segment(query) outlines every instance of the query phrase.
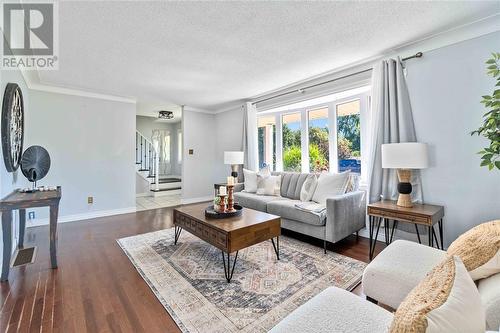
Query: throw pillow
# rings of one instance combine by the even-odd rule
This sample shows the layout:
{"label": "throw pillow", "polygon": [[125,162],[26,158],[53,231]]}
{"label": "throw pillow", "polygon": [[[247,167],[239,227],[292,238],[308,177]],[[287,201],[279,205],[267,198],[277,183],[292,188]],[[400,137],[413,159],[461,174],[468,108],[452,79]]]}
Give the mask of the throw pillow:
{"label": "throw pillow", "polygon": [[247,192],[254,193],[257,191],[257,172],[246,169],[243,169],[244,179],[244,188],[243,192]]}
{"label": "throw pillow", "polygon": [[303,184],[300,193],[300,201],[305,201],[303,202],[311,201],[317,185],[317,178],[314,174],[310,174],[306,179]]}
{"label": "throw pillow", "polygon": [[244,180],[244,188],[243,192],[256,193],[257,189],[257,176],[259,175],[265,178],[270,176],[271,174],[270,170],[268,166],[266,166],[257,172],[243,168]]}
{"label": "throw pillow", "polygon": [[407,296],[400,305],[395,313],[390,329],[390,333],[402,332],[411,333],[435,333],[468,332],[472,333],[485,331],[485,316],[478,290],[459,257],[455,256],[448,256],[433,269]]}
{"label": "throw pillow", "polygon": [[359,174],[350,173],[350,174],[347,186],[346,187],[345,193],[353,192],[354,191],[358,191],[359,189],[360,178]]}
{"label": "throw pillow", "polygon": [[492,275],[500,272],[500,220],[486,222],[475,227],[463,234],[451,244],[447,251],[448,255],[456,255],[460,257],[471,276],[473,280],[477,280],[488,277]]}
{"label": "throw pillow", "polygon": [[332,197],[339,195],[344,194],[347,184],[350,172],[346,170],[345,172],[332,174],[327,173],[323,173],[319,176],[317,185],[311,200],[321,204],[326,205],[326,199]]}
{"label": "throw pillow", "polygon": [[257,179],[257,189],[256,194],[258,195],[262,195],[279,196],[280,194],[281,179],[281,175],[264,177],[258,174]]}

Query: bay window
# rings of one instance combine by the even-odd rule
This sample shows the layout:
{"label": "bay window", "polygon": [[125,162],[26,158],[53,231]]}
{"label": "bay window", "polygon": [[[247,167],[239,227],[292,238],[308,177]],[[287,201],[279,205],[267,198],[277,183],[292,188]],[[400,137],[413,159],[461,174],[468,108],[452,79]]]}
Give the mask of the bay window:
{"label": "bay window", "polygon": [[365,175],[366,169],[364,161],[367,157],[368,142],[367,125],[370,86],[348,91],[268,110],[259,114],[258,119],[258,147],[259,167],[269,165],[271,170],[282,171],[307,172],[319,172],[323,171],[340,172],[347,170],[359,174],[366,179]]}

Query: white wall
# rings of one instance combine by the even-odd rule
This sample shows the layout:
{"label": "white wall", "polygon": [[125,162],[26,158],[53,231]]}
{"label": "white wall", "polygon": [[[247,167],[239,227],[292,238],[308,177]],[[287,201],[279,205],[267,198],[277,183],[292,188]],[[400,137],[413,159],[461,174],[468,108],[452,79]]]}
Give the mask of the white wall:
{"label": "white wall", "polygon": [[[182,198],[183,202],[188,202],[200,198],[208,198],[213,196],[213,188],[216,163],[216,152],[215,115],[185,110],[183,113],[182,127],[184,141],[183,146],[182,181]],[[191,155],[188,154],[188,149],[193,149],[195,154]]]}
{"label": "white wall", "polygon": [[489,171],[483,167],[479,167],[480,159],[476,153],[487,145],[485,140],[476,136],[471,137],[469,133],[480,125],[482,116],[486,111],[480,103],[482,95],[491,94],[494,89],[494,80],[487,76],[484,63],[494,51],[498,51],[500,32],[491,34],[425,53],[422,59],[407,61],[408,75],[407,77],[418,141],[429,143],[431,152],[431,168],[422,171],[424,202],[445,205],[445,238],[447,245],[465,231],[482,222],[500,218],[500,171]]}
{"label": "white wall", "polygon": [[[51,168],[47,176],[38,183],[41,185],[61,185],[63,193],[60,205],[60,217],[107,211],[133,210],[135,206],[135,167],[134,163],[135,141],[135,104],[38,91],[30,91],[31,107],[26,113],[25,134],[26,147],[32,145],[41,145],[47,149],[51,157]],[[90,205],[86,202],[88,196],[94,196],[94,203]]]}
{"label": "white wall", "polygon": [[224,151],[241,151],[242,147],[243,116],[243,112],[241,108],[237,108],[237,109],[225,112],[219,113],[215,115],[215,137],[216,142],[215,165],[215,182],[225,182],[227,176],[231,175],[231,170],[230,166],[224,164]]}
{"label": "white wall", "polygon": [[[178,134],[180,131],[182,135],[182,127],[181,122],[178,122],[172,125],[173,140],[172,151],[172,174],[174,175],[181,176],[182,174],[182,163],[183,162],[179,162],[178,155]],[[182,143],[182,138],[181,140],[181,145]],[[181,157],[181,161],[182,161],[182,155]],[[182,150],[181,148],[181,152],[182,154]]]}

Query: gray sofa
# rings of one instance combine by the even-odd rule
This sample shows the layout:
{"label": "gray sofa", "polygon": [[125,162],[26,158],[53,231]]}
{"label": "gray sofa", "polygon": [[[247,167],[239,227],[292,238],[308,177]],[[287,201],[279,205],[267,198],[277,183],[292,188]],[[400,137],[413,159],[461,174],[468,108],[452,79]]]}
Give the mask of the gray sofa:
{"label": "gray sofa", "polygon": [[242,206],[280,216],[282,228],[324,240],[324,249],[326,254],[326,242],[335,243],[365,227],[366,209],[366,197],[364,191],[355,191],[332,197],[327,199],[326,211],[319,216],[311,212],[304,211],[295,207],[295,203],[300,203],[300,192],[303,184],[309,174],[305,173],[279,172],[273,172],[273,175],[282,175],[281,196],[264,196],[253,193],[242,192],[243,186],[236,187],[234,196],[236,201]]}

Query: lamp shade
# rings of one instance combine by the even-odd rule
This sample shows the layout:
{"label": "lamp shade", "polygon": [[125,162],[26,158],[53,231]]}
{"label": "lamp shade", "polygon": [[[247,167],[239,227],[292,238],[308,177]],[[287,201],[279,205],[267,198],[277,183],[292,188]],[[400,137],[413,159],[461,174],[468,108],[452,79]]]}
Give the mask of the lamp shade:
{"label": "lamp shade", "polygon": [[401,169],[423,169],[428,167],[428,153],[427,144],[421,143],[410,142],[408,143],[404,143],[382,144],[381,148],[382,168]]}
{"label": "lamp shade", "polygon": [[244,152],[240,151],[225,151],[224,154],[224,164],[235,165],[239,165],[244,163]]}

